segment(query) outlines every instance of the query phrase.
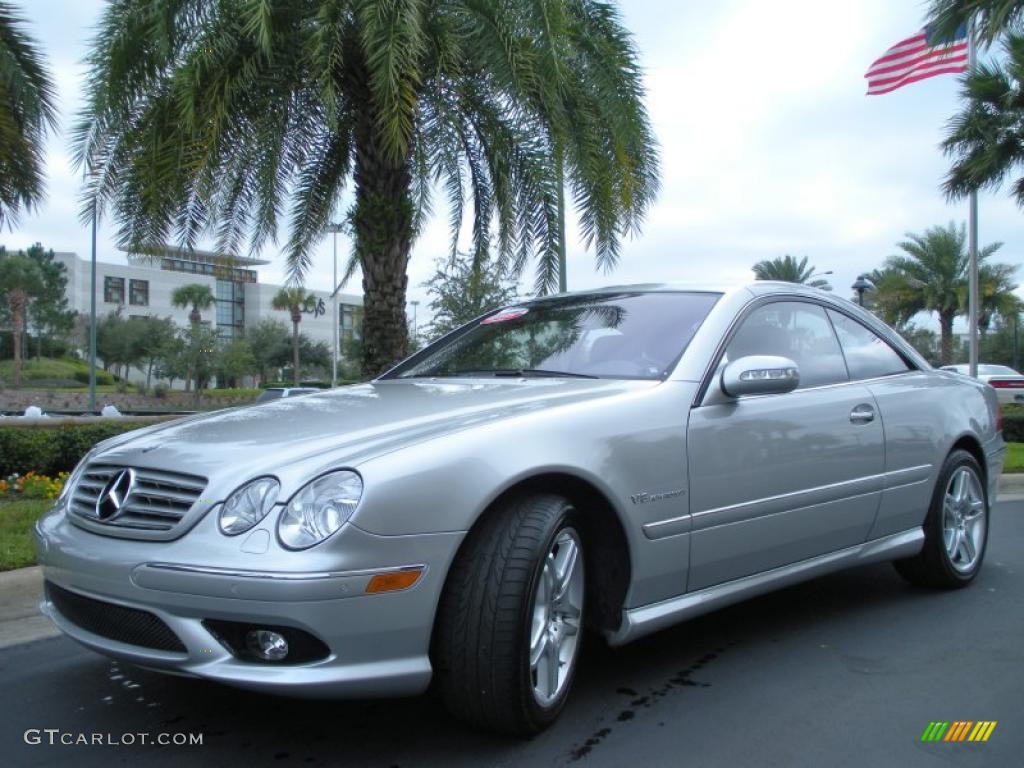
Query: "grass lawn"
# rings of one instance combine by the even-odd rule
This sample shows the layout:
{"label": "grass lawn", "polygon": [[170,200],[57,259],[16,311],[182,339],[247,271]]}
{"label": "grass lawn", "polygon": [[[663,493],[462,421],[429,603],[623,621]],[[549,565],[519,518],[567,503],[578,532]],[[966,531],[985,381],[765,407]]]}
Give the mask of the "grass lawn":
{"label": "grass lawn", "polygon": [[36,561],[36,553],[31,531],[36,521],[54,502],[46,500],[13,500],[0,499],[0,571],[34,565]]}
{"label": "grass lawn", "polygon": [[1024,443],[1017,443],[1011,442],[1007,444],[1007,453],[1005,458],[1004,473],[1024,473]]}

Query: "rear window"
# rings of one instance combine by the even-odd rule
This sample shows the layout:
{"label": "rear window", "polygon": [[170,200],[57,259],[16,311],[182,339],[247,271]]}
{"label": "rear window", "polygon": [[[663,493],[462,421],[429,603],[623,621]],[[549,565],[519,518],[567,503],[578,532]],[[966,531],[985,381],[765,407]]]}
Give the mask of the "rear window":
{"label": "rear window", "polygon": [[522,375],[560,375],[593,378],[654,379],[666,377],[721,294],[698,292],[649,292],[560,297],[504,308],[464,328],[454,336],[442,339],[399,366],[389,378]]}

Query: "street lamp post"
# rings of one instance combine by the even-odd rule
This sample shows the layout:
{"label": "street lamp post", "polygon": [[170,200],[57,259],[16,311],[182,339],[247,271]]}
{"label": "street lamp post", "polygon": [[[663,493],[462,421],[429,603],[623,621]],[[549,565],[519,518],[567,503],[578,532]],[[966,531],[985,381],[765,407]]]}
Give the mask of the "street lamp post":
{"label": "street lamp post", "polygon": [[851,287],[857,294],[858,298],[858,304],[863,307],[864,303],[863,299],[865,291],[872,289],[874,287],[870,281],[862,273],[857,279]]}
{"label": "street lamp post", "polygon": [[332,339],[332,368],[331,387],[337,387],[337,376],[339,345],[339,321],[337,295],[339,288],[337,270],[337,234],[343,231],[343,225],[339,223],[333,223],[326,226],[326,231],[331,233],[333,237],[333,279],[332,283],[333,289],[331,295],[333,324]]}
{"label": "street lamp post", "polygon": [[414,340],[418,338],[418,331],[417,310],[419,302],[418,300],[414,300],[410,302],[413,309],[413,336]]}

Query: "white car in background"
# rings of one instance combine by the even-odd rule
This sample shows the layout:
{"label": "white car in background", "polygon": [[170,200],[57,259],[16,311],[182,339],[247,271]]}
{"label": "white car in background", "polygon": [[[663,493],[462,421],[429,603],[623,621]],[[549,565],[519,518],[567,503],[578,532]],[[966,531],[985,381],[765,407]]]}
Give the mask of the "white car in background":
{"label": "white car in background", "polygon": [[[1002,365],[978,364],[978,380],[988,384],[996,390],[999,402],[1003,405],[1012,404],[1024,404],[1024,376],[1012,368]],[[944,366],[940,369],[966,375],[970,374],[969,366],[964,364]]]}

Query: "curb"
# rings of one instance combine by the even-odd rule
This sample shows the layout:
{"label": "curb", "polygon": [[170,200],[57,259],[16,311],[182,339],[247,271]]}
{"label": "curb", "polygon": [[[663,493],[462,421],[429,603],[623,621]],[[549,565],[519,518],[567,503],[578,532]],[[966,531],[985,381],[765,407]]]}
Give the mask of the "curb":
{"label": "curb", "polygon": [[999,487],[997,501],[1017,501],[1024,500],[1024,473],[1002,474],[999,480]]}

